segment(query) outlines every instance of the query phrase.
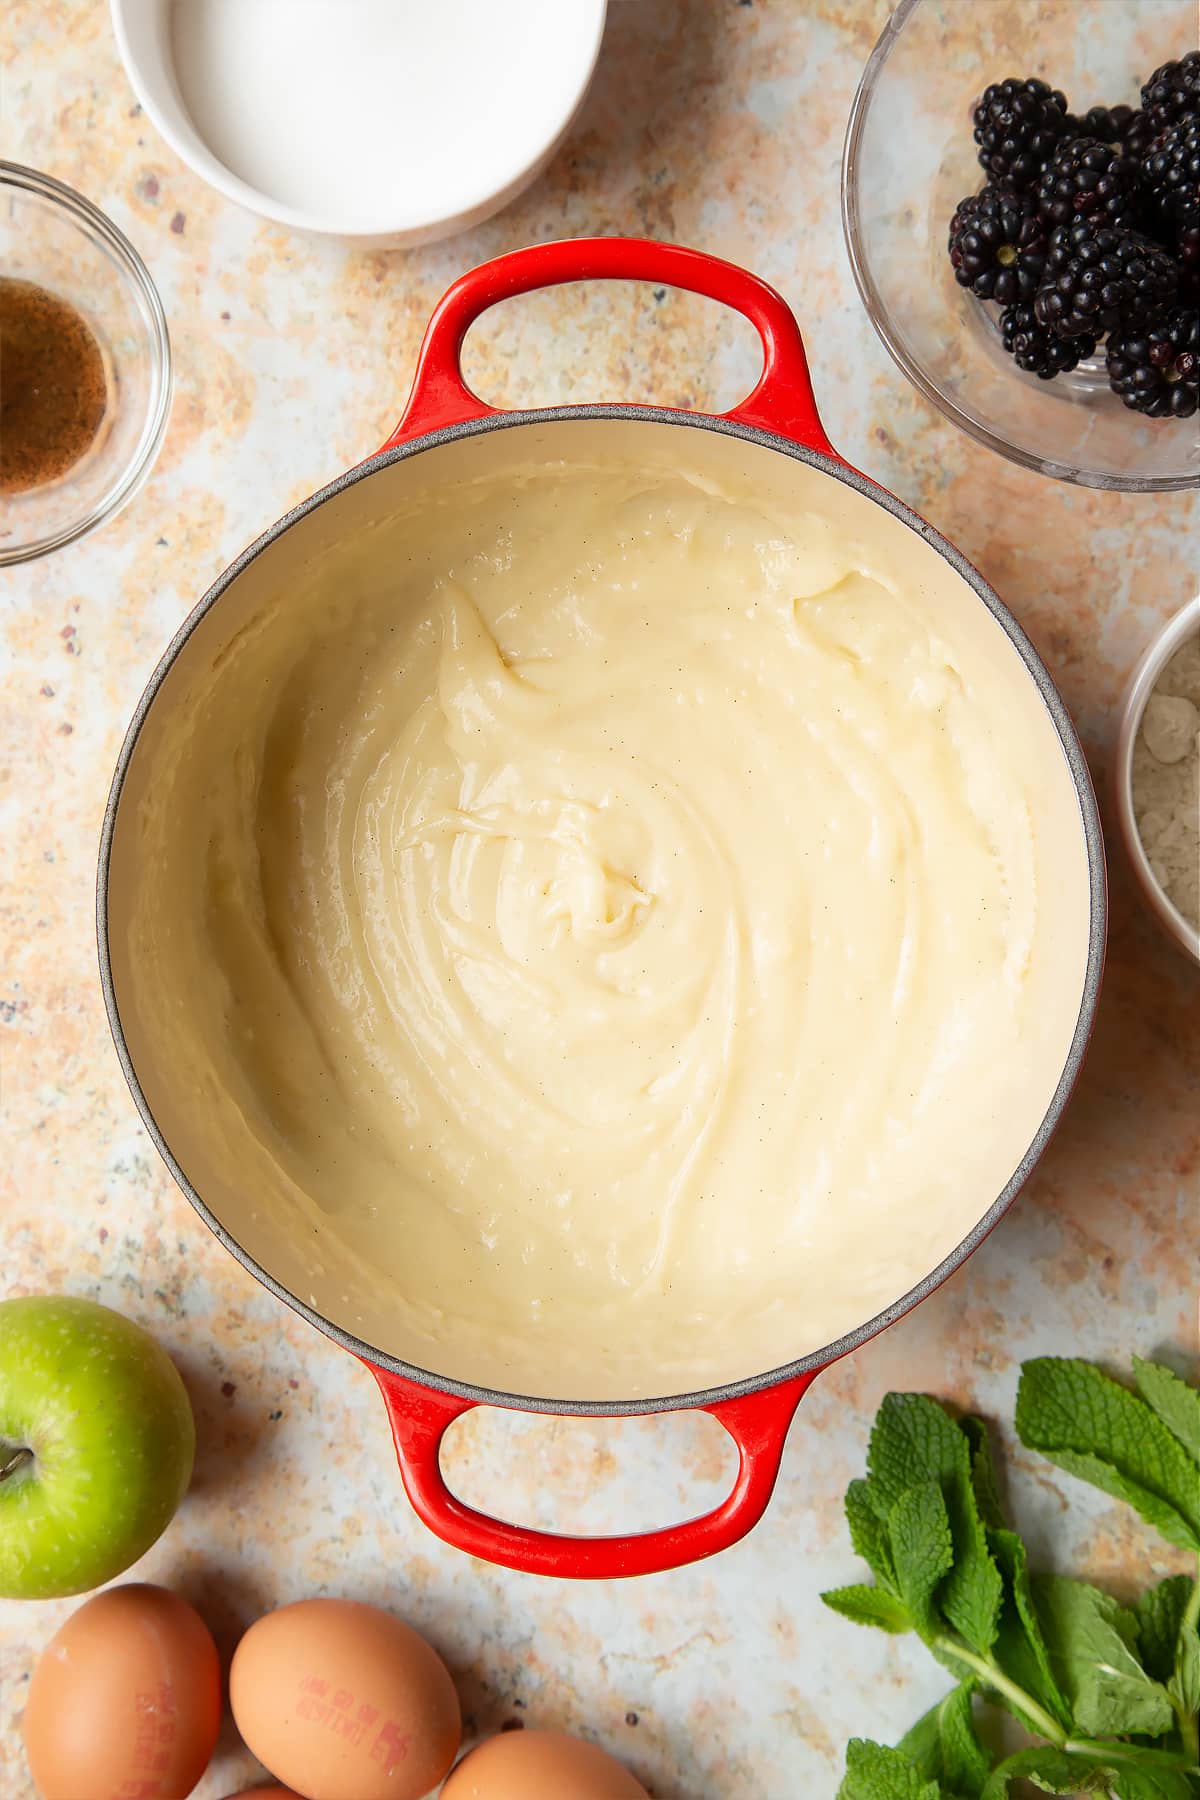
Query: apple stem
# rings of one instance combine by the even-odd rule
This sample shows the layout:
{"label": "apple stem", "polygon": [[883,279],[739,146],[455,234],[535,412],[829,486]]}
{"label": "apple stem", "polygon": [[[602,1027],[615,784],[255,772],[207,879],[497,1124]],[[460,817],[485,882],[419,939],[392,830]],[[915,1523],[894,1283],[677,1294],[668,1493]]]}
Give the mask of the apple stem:
{"label": "apple stem", "polygon": [[33,1451],[26,1446],[21,1446],[14,1449],[12,1453],[4,1463],[0,1464],[0,1482],[7,1480],[15,1474],[27,1461],[31,1462],[33,1458]]}

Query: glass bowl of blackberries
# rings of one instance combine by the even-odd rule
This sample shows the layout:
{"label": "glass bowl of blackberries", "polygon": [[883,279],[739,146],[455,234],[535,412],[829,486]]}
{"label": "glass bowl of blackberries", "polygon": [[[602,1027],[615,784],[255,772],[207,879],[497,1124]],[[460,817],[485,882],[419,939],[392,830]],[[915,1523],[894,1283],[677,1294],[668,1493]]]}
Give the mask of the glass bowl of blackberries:
{"label": "glass bowl of blackberries", "polygon": [[859,292],[884,346],[920,391],[971,436],[1028,468],[1090,487],[1158,492],[1200,485],[1200,62],[1193,0],[900,0],[865,70],[850,117],[843,161],[842,209],[848,252]]}

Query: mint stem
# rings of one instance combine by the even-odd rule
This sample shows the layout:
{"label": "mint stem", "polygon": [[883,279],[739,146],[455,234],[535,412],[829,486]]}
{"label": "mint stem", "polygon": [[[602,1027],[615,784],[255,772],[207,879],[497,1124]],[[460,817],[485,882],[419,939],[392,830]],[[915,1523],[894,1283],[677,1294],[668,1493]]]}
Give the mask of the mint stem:
{"label": "mint stem", "polygon": [[[1184,1705],[1182,1699],[1171,1698],[1175,1709],[1181,1738],[1185,1751],[1194,1762],[1200,1762],[1200,1719]],[[1200,1577],[1193,1586],[1181,1624],[1181,1638],[1186,1632],[1200,1630]]]}
{"label": "mint stem", "polygon": [[1033,1726],[1036,1730],[1058,1748],[1064,1748],[1067,1743],[1066,1732],[1024,1689],[1005,1675],[992,1659],[979,1656],[948,1637],[940,1636],[932,1641],[937,1649],[956,1658],[980,1676],[986,1684],[1005,1697]]}
{"label": "mint stem", "polygon": [[1151,1745],[1136,1744],[1123,1740],[1083,1738],[1069,1738],[1062,1747],[1070,1753],[1108,1759],[1113,1762],[1126,1763],[1133,1767],[1167,1769],[1191,1776],[1200,1775],[1200,1766],[1190,1759],[1187,1751],[1177,1753],[1158,1749]]}
{"label": "mint stem", "polygon": [[1194,1585],[1180,1626],[1182,1631],[1200,1629],[1200,1577]]}

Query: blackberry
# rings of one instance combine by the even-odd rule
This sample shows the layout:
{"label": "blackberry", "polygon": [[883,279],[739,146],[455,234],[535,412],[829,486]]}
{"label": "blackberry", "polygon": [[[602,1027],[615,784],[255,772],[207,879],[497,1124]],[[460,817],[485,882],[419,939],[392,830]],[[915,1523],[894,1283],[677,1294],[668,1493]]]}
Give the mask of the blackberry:
{"label": "blackberry", "polygon": [[1014,359],[1018,367],[1046,380],[1074,369],[1080,361],[1094,353],[1097,340],[1084,334],[1063,338],[1038,326],[1033,306],[1024,303],[1009,306],[1000,316],[1000,328],[1004,348]]}
{"label": "blackberry", "polygon": [[1020,192],[1033,186],[1056,145],[1069,130],[1066,96],[1037,78],[1011,78],[989,85],[973,110],[974,134],[980,163],[991,179]]}
{"label": "blackberry", "polygon": [[1183,115],[1195,116],[1200,109],[1200,51],[1193,51],[1178,61],[1168,62],[1155,71],[1141,90],[1141,102],[1156,137]]}
{"label": "blackberry", "polygon": [[1151,418],[1191,418],[1200,406],[1200,314],[1194,308],[1178,308],[1147,329],[1112,335],[1106,349],[1106,365],[1110,386],[1129,408]]}
{"label": "blackberry", "polygon": [[1139,159],[1151,143],[1154,133],[1144,111],[1120,104],[1114,107],[1099,105],[1091,107],[1082,117],[1072,119],[1072,136],[1092,138],[1117,147],[1126,155]]}
{"label": "blackberry", "polygon": [[1092,216],[1107,224],[1134,224],[1144,204],[1138,162],[1097,138],[1079,138],[1059,144],[1038,181],[1037,196],[1040,215],[1050,227],[1062,226],[1081,216]]}
{"label": "blackberry", "polygon": [[950,224],[948,247],[956,281],[983,299],[992,299],[1003,305],[1033,297],[1043,277],[1047,251],[1047,229],[1039,220],[1033,196],[1006,191],[989,184],[978,194],[961,201]]}
{"label": "blackberry", "polygon": [[1174,238],[1200,227],[1200,114],[1181,118],[1157,139],[1142,164],[1142,177],[1149,198],[1161,222]]}
{"label": "blackberry", "polygon": [[1099,336],[1120,326],[1145,326],[1177,299],[1179,267],[1167,251],[1139,232],[1099,225],[1085,218],[1056,229],[1050,238],[1045,279],[1034,300],[1036,323],[1059,336]]}
{"label": "blackberry", "polygon": [[1177,247],[1180,260],[1179,271],[1179,297],[1181,304],[1200,309],[1200,224],[1182,229],[1178,236]]}

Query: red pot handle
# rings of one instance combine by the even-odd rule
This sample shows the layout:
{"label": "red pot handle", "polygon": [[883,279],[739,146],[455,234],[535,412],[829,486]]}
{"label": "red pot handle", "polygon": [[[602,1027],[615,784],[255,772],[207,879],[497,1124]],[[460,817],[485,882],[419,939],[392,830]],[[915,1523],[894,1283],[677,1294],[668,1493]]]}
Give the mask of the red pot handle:
{"label": "red pot handle", "polygon": [[764,364],[760,379],[747,399],[722,417],[769,430],[830,456],[836,456],[819,420],[801,335],[792,312],[780,294],[757,277],[734,264],[690,248],[651,240],[607,237],[548,242],[509,253],[467,272],[448,290],[433,313],[418,358],[411,391],[399,424],[382,447],[382,451],[441,427],[496,413],[464,383],[460,350],[475,319],[497,302],[542,288],[591,279],[632,279],[689,290],[734,307],[754,325],[763,344]]}
{"label": "red pot handle", "polygon": [[417,1515],[440,1539],[472,1555],[518,1571],[565,1578],[607,1579],[663,1572],[706,1557],[733,1545],[759,1522],[773,1491],[789,1426],[800,1401],[819,1369],[741,1397],[703,1407],[727,1430],[738,1448],[739,1468],[731,1493],[715,1510],[675,1526],[626,1537],[577,1537],[547,1533],[501,1521],[468,1506],[447,1489],[440,1468],[440,1442],[452,1422],[475,1407],[475,1402],[423,1386],[368,1363],[386,1402],[404,1486]]}

